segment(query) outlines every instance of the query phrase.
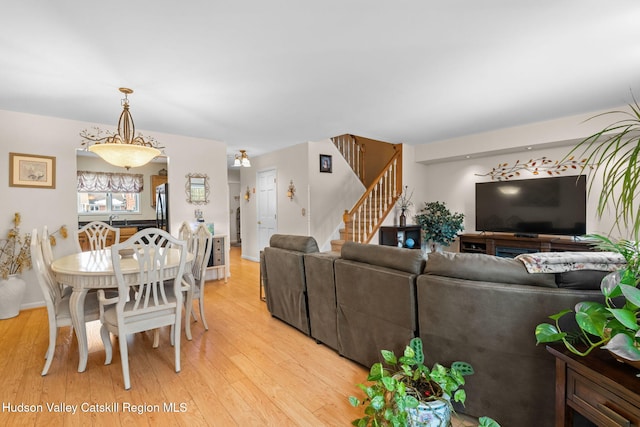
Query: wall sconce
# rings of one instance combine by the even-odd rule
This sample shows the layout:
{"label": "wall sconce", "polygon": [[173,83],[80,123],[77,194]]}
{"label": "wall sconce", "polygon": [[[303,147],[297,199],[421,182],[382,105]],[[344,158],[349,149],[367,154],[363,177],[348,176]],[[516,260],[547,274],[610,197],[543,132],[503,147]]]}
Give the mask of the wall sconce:
{"label": "wall sconce", "polygon": [[292,202],[296,190],[292,180],[291,179],[287,192],[287,196]]}
{"label": "wall sconce", "polygon": [[247,186],[247,189],[244,195],[244,199],[248,202],[250,199],[251,195],[249,186]]}

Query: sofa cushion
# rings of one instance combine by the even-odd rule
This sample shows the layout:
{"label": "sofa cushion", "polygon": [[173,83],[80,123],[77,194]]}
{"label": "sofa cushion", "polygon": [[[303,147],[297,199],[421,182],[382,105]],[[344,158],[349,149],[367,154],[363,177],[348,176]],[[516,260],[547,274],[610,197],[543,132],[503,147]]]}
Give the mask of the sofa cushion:
{"label": "sofa cushion", "polygon": [[360,262],[384,267],[414,274],[420,274],[424,267],[425,261],[419,250],[389,246],[364,244],[348,241],[342,246],[341,255],[342,259]]}
{"label": "sofa cushion", "polygon": [[425,269],[425,273],[430,274],[479,281],[517,284],[547,287],[557,287],[554,274],[529,274],[523,263],[512,259],[483,254],[457,253],[446,252],[444,253],[430,253]]}
{"label": "sofa cushion", "polygon": [[293,235],[275,234],[270,237],[270,247],[274,247],[284,249],[306,253],[311,253],[319,251],[317,243],[313,237],[307,236]]}
{"label": "sofa cushion", "polygon": [[578,271],[572,271],[560,273],[556,273],[556,282],[558,287],[567,289],[590,290],[599,290],[601,281],[609,272],[605,271],[591,270],[580,270]]}

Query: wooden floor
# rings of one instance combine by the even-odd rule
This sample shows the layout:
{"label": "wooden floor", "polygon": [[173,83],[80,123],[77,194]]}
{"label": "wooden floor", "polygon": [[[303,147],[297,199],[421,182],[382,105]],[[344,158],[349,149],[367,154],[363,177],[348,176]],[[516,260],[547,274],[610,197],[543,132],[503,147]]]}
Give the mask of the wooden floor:
{"label": "wooden floor", "polygon": [[182,368],[180,373],[174,372],[173,349],[169,344],[168,329],[162,329],[160,348],[152,349],[152,333],[141,333],[128,337],[132,389],[124,391],[119,351],[116,342],[112,365],[104,366],[104,351],[99,335],[99,321],[88,324],[89,358],[85,373],[77,373],[78,351],[76,340],[67,327],[59,331],[55,356],[47,377],[40,376],[48,343],[47,313],[44,308],[23,310],[17,318],[0,320],[0,425],[49,426],[136,426],[141,425],[210,426],[346,426],[361,413],[349,405],[348,396],[360,392],[354,385],[365,380],[367,370],[271,316],[259,296],[259,264],[240,258],[240,248],[232,247],[231,252],[231,276],[228,282],[212,281],[206,284],[206,314],[210,330],[205,332],[200,321],[192,324],[193,340],[188,342],[183,334],[181,354]]}

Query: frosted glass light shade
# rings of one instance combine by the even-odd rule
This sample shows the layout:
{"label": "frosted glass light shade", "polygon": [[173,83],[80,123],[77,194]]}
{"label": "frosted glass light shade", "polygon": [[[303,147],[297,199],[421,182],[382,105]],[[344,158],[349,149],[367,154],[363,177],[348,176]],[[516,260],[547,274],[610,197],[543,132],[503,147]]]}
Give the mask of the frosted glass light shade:
{"label": "frosted glass light shade", "polygon": [[87,149],[96,154],[109,163],[115,166],[127,168],[143,166],[161,154],[161,150],[146,146],[131,144],[124,144],[105,143],[92,145]]}
{"label": "frosted glass light shade", "polygon": [[247,154],[246,155],[246,150],[239,150],[241,154],[236,154],[233,166],[236,167],[250,167],[251,165],[250,161]]}

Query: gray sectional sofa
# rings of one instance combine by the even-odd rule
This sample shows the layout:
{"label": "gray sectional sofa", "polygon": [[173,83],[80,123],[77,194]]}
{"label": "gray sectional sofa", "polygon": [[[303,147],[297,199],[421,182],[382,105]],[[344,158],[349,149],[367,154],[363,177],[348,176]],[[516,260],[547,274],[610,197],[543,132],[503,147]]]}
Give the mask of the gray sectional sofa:
{"label": "gray sectional sofa", "polygon": [[[380,349],[388,349],[400,354],[411,337],[420,336],[424,342],[425,356],[430,365],[436,361],[446,364],[459,360],[468,361],[477,373],[467,378],[467,404],[460,412],[476,416],[487,415],[497,420],[504,427],[536,427],[554,425],[554,359],[543,346],[535,346],[534,328],[537,324],[547,321],[547,316],[584,300],[600,300],[599,283],[605,272],[594,271],[530,274],[520,261],[479,254],[431,254],[426,262],[418,250],[346,242],[341,253],[320,253],[312,237],[275,235],[270,245],[286,246],[286,257],[296,256],[293,264],[266,247],[263,267],[268,280],[265,284],[268,306],[272,314],[349,358],[367,367],[381,359]],[[295,278],[299,292],[284,292]]]}

